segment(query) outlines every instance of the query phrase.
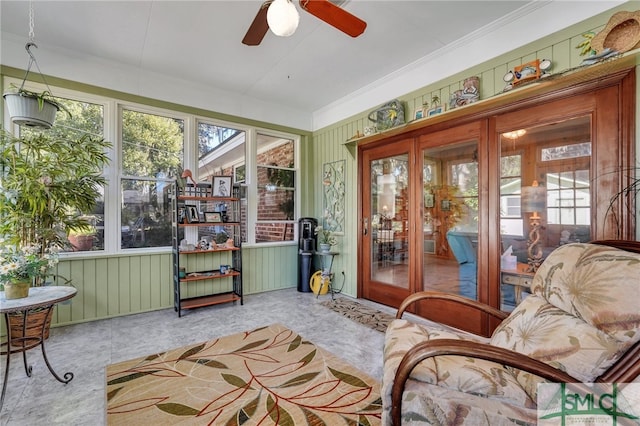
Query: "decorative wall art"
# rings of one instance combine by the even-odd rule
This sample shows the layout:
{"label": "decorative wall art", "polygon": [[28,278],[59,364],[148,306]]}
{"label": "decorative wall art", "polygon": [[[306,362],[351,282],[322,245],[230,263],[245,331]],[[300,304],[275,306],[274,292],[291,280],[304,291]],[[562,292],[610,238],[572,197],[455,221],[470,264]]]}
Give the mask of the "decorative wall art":
{"label": "decorative wall art", "polygon": [[450,109],[452,109],[472,103],[477,101],[480,97],[480,78],[476,76],[473,76],[468,78],[463,81],[463,88],[452,93],[450,99],[449,105]]}
{"label": "decorative wall art", "polygon": [[334,161],[323,165],[323,218],[323,229],[329,230],[333,233],[344,233],[345,205],[344,197],[345,195],[345,170],[346,164],[345,160]]}
{"label": "decorative wall art", "polygon": [[443,105],[437,105],[430,109],[426,112],[426,116],[429,117],[442,113],[445,109],[445,106]]}
{"label": "decorative wall art", "polygon": [[404,114],[405,114],[404,106],[402,102],[396,99],[388,102],[372,112],[368,115],[368,119],[376,124],[377,130],[381,131],[404,124],[405,120]]}
{"label": "decorative wall art", "polygon": [[232,176],[213,176],[212,179],[213,187],[213,191],[212,196],[217,197],[229,197],[231,193],[232,180]]}
{"label": "decorative wall art", "polygon": [[513,71],[509,71],[504,75],[503,80],[507,84],[503,90],[505,92],[523,83],[536,80],[550,75],[547,71],[550,69],[552,64],[550,60],[546,59],[537,59],[518,66],[514,67]]}

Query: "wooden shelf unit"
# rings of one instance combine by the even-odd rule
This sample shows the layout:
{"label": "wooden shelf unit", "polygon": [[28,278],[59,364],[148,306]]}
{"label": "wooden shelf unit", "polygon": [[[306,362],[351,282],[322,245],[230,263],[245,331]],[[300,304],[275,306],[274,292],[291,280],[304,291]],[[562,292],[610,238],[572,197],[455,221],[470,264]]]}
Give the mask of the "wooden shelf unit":
{"label": "wooden shelf unit", "polygon": [[[233,186],[232,197],[215,197],[202,194],[206,184],[199,184],[197,189],[202,196],[184,194],[194,192],[194,186],[188,184],[184,187],[180,187],[174,183],[172,190],[173,223],[172,232],[173,281],[174,289],[174,308],[180,318],[183,310],[239,301],[243,304],[241,241],[242,230],[240,209],[239,186]],[[195,206],[198,213],[203,213],[210,204],[226,204],[227,222],[207,222],[203,221],[189,222],[184,213],[187,207]],[[208,237],[214,239],[221,231],[234,241],[234,247],[181,250],[180,243],[189,234],[193,244],[196,248],[202,236],[208,233]],[[220,266],[228,263],[229,268],[226,273],[220,273]],[[180,277],[180,269],[184,268],[185,276]]]}

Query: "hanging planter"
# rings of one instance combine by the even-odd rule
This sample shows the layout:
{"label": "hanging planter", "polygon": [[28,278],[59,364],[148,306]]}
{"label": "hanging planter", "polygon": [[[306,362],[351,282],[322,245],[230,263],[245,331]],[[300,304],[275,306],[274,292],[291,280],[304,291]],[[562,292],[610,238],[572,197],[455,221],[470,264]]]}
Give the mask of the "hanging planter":
{"label": "hanging planter", "polygon": [[5,93],[3,96],[6,101],[8,114],[14,124],[32,127],[41,127],[47,129],[51,128],[53,124],[59,108],[58,104],[43,98],[27,93],[24,90],[17,93]]}
{"label": "hanging planter", "polygon": [[[34,37],[34,17],[33,4],[30,2],[29,17],[29,42],[26,43],[25,48],[29,56],[29,61],[26,73],[19,88],[12,85],[14,91],[5,93],[3,96],[6,101],[7,106],[7,110],[11,120],[14,124],[32,127],[39,127],[47,129],[52,128],[57,112],[61,109],[71,116],[71,113],[62,105],[56,102],[53,97],[50,89],[41,71],[34,55],[31,51],[32,47],[38,48],[33,41]],[[47,88],[44,92],[38,93],[23,89],[31,68],[34,63]]]}

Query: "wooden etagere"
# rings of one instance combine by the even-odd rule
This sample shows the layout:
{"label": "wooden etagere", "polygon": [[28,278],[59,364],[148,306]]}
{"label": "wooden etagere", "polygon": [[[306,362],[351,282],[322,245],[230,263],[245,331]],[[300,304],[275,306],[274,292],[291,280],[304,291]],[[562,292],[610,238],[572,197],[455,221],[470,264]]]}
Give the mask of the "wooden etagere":
{"label": "wooden etagere", "polygon": [[[211,185],[202,183],[195,185],[173,185],[171,198],[173,208],[172,249],[174,297],[174,308],[180,317],[182,310],[238,301],[243,304],[241,240],[240,186],[233,186],[230,197],[211,196]],[[200,243],[203,239],[208,242],[206,246]],[[226,241],[219,240],[222,235]]]}

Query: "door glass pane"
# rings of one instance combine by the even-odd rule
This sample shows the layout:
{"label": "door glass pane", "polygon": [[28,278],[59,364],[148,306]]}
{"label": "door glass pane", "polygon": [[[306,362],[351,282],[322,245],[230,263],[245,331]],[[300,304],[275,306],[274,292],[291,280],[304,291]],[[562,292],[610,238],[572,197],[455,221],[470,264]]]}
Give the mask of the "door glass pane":
{"label": "door glass pane", "polygon": [[478,178],[477,141],[467,142],[423,150],[423,192],[424,214],[423,224],[424,290],[434,290],[457,294],[473,299],[477,299],[477,265],[478,225]]}
{"label": "door glass pane", "polygon": [[587,116],[542,126],[511,131],[501,134],[500,224],[502,252],[501,269],[501,310],[510,311],[529,293],[529,286],[537,269],[551,251],[560,245],[576,241],[587,242],[591,237],[591,204],[590,181],[591,151],[590,118]]}
{"label": "door glass pane", "polygon": [[408,288],[408,266],[409,262],[408,239],[408,156],[406,154],[373,161],[371,165],[371,210],[370,215],[372,219],[371,226],[372,233],[371,258],[371,280],[383,283]]}

